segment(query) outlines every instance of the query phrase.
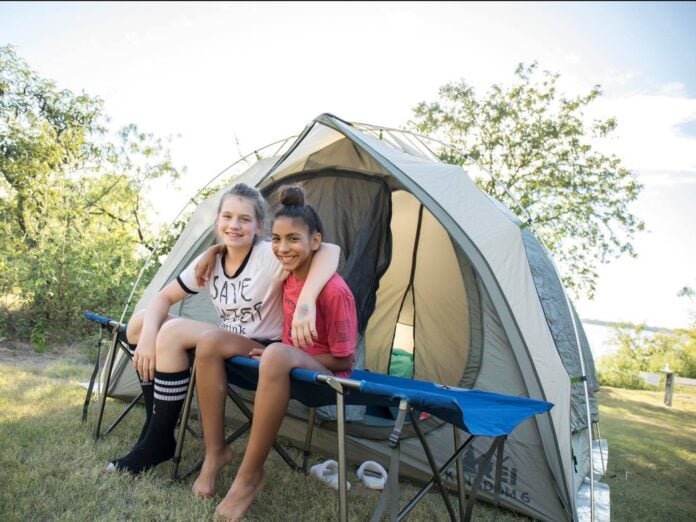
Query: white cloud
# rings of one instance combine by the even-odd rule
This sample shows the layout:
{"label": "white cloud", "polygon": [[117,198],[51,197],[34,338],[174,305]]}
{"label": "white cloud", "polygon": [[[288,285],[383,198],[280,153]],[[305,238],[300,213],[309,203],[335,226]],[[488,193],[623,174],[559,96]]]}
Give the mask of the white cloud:
{"label": "white cloud", "polygon": [[619,123],[616,131],[607,139],[597,141],[596,145],[602,152],[616,154],[628,168],[640,172],[647,171],[662,172],[669,171],[682,173],[693,172],[696,176],[696,136],[688,136],[679,130],[679,125],[696,120],[696,99],[687,97],[683,92],[683,87],[676,84],[669,84],[661,87],[658,92],[650,93],[629,94],[624,96],[600,97],[592,108],[591,116],[601,118],[614,115]]}
{"label": "white cloud", "polygon": [[681,82],[671,82],[661,86],[658,91],[658,95],[671,96],[683,96],[686,91],[686,86]]}
{"label": "white cloud", "polygon": [[646,186],[659,187],[692,186],[696,185],[696,171],[675,171],[653,170],[638,170],[637,173],[641,182]]}

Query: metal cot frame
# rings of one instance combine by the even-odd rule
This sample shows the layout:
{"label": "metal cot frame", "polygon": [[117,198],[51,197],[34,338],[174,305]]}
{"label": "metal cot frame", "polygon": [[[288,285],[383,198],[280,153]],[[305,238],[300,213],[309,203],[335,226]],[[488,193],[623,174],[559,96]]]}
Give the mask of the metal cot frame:
{"label": "metal cot frame", "polygon": [[[389,508],[389,520],[396,521],[404,519],[431,488],[437,485],[452,521],[459,520],[470,521],[474,505],[481,483],[495,455],[494,506],[498,507],[500,500],[504,445],[509,433],[489,435],[492,439],[467,496],[461,455],[480,435],[469,434],[462,443],[460,426],[453,424],[454,451],[442,465],[436,463],[411,402],[394,387],[386,394],[365,393],[365,379],[342,378],[303,369],[294,369],[291,373],[291,397],[310,407],[302,464],[297,464],[276,442],[273,447],[293,470],[306,472],[309,458],[315,417],[315,407],[335,404],[337,413],[336,419],[339,475],[338,502],[339,521],[347,521],[347,470],[345,416],[345,405],[350,404],[398,405],[398,415],[388,441],[391,448],[391,457],[387,483],[372,517],[373,522],[379,521]],[[408,415],[428,461],[432,475],[428,482],[400,510],[398,505],[399,447],[402,431]],[[228,395],[247,418],[247,422],[226,439],[229,443],[250,429],[253,415],[233,386],[255,391],[258,381],[259,361],[243,357],[234,357],[227,361],[228,381]],[[200,461],[190,470],[179,477],[178,471],[185,435],[186,424],[193,399],[193,378],[184,404],[174,460],[172,478],[185,478],[200,467]],[[456,513],[441,476],[454,464],[456,465],[457,488],[460,509]],[[516,422],[510,431],[526,418],[541,411],[530,411]],[[551,404],[522,398],[514,399],[547,405],[544,411],[550,410]],[[410,379],[390,378],[395,381],[403,381],[406,386]],[[359,371],[354,373],[364,376],[368,373]],[[491,392],[490,397],[503,397]]]}

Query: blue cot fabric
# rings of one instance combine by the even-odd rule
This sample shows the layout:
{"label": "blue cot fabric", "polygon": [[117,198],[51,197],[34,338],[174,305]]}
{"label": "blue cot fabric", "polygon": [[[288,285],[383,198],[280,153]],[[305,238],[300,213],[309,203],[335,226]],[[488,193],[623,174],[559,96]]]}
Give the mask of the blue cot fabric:
{"label": "blue cot fabric", "polygon": [[[359,390],[348,390],[345,396],[345,404],[385,406],[396,406],[402,398],[416,409],[427,412],[474,435],[493,437],[510,434],[517,425],[533,415],[549,411],[554,405],[549,402],[482,391],[450,387],[430,382],[402,378],[355,369],[348,379],[361,382]],[[329,386],[317,382],[318,372],[302,369],[294,369],[291,373],[291,397],[312,408],[336,403],[335,392]],[[254,390],[258,381],[258,361],[250,358],[234,357],[227,362],[228,382],[243,388]]]}
{"label": "blue cot fabric", "polygon": [[549,402],[471,389],[464,389],[446,386],[431,382],[415,380],[356,370],[352,373],[350,379],[361,380],[361,392],[371,396],[383,396],[390,397],[393,403],[405,398],[415,409],[426,411],[474,435],[493,437],[510,434],[517,425],[533,415],[549,411],[554,405]]}

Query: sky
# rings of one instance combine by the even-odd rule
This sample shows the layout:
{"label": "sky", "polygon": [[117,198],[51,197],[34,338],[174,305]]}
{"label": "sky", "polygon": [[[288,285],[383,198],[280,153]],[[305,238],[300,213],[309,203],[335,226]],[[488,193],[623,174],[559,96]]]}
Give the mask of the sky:
{"label": "sky", "polygon": [[648,230],[633,241],[638,258],[621,258],[601,267],[595,299],[575,298],[581,318],[675,328],[692,324],[696,303],[676,294],[683,286],[696,286],[696,67],[696,2],[234,2],[154,2],[1,2],[0,7],[0,45],[11,44],[39,75],[53,79],[60,87],[102,98],[114,128],[134,121],[142,130],[161,136],[175,136],[170,146],[175,163],[188,167],[179,193],[165,193],[156,203],[163,221],[173,218],[191,194],[244,154],[299,132],[316,116],[327,111],[347,120],[401,128],[410,118],[417,102],[435,100],[439,86],[463,79],[483,95],[493,83],[510,84],[517,63],[538,61],[540,68],[560,74],[560,86],[569,96],[588,92],[593,85],[601,85],[603,95],[590,107],[593,118],[617,117],[619,125],[613,136],[595,145],[602,152],[617,155],[646,187],[631,210],[645,221]]}

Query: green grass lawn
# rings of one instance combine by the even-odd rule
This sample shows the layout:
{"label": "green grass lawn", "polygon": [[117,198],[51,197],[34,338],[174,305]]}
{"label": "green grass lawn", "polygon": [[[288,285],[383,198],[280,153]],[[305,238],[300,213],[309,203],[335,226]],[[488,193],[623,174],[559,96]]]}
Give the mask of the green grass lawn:
{"label": "green grass lawn", "polygon": [[[105,473],[105,466],[109,460],[127,453],[139,432],[143,417],[142,409],[131,413],[112,433],[95,444],[91,437],[97,406],[93,402],[87,424],[80,423],[85,391],[78,383],[88,380],[92,368],[82,363],[32,358],[13,361],[5,356],[0,359],[0,521],[89,520],[185,521],[212,520],[215,507],[231,483],[242,456],[240,449],[237,460],[220,475],[217,499],[207,500],[195,499],[189,491],[194,478],[179,482],[170,481],[172,466],[169,462],[139,477]],[[272,451],[266,466],[267,483],[244,520],[273,521],[337,520],[338,494],[310,477],[293,471]],[[349,521],[368,520],[378,501],[380,492],[367,489],[357,478],[353,466],[347,479],[353,484],[348,496]],[[408,519],[418,521],[448,520],[447,511],[438,493],[430,493],[411,513]],[[475,520],[494,520],[494,509],[480,502],[474,508]],[[123,408],[123,404],[109,400],[104,427]],[[196,457],[202,446],[189,435],[184,456]],[[500,521],[529,520],[517,514],[501,510],[496,518]],[[401,507],[416,492],[416,488],[403,483]],[[289,452],[299,461],[300,453],[289,447]],[[242,440],[234,445],[244,449],[246,441]],[[326,458],[316,456],[310,466]],[[456,496],[452,496],[453,505],[457,509]]]}
{"label": "green grass lawn", "polygon": [[676,390],[671,408],[663,404],[664,392],[631,390],[604,387],[600,393],[600,419],[602,435],[609,443],[609,464],[605,481],[611,488],[611,521],[649,521],[690,522],[696,519],[696,391],[685,386]]}
{"label": "green grass lawn", "polygon": [[[6,356],[0,359],[0,521],[53,520],[211,520],[214,509],[232,480],[242,455],[221,475],[217,499],[206,501],[193,498],[190,492],[191,479],[176,483],[170,480],[171,464],[167,463],[137,478],[121,474],[106,474],[104,469],[107,461],[128,451],[140,427],[142,411],[133,412],[112,434],[95,444],[90,437],[97,405],[92,408],[88,424],[79,423],[85,390],[78,384],[88,379],[91,368],[83,363],[46,358],[26,358],[14,360]],[[673,408],[662,406],[662,394],[655,392],[638,392],[607,388],[601,392],[602,430],[610,445],[609,483],[611,487],[613,520],[695,520],[696,435],[695,430],[696,394],[676,394]],[[311,478],[292,471],[273,453],[267,465],[267,485],[248,514],[247,520],[336,520],[337,494]],[[365,488],[355,477],[355,468],[348,473],[353,486],[348,495],[350,521],[368,520],[380,494]],[[447,514],[439,495],[431,492],[407,519],[417,521],[448,520]],[[493,520],[493,510],[478,502],[474,511],[474,520]],[[501,521],[526,520],[522,516],[502,510],[496,518]],[[403,485],[404,500],[416,491],[412,486]],[[187,454],[195,454],[189,436]],[[109,412],[112,417],[118,405],[110,405]],[[318,455],[310,464],[320,461]]]}

